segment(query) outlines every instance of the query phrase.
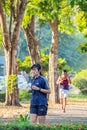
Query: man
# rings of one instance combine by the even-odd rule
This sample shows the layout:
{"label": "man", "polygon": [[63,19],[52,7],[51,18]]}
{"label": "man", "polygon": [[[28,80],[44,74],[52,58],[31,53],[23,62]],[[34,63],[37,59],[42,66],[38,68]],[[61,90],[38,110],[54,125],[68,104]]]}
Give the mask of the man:
{"label": "man", "polygon": [[62,109],[64,113],[65,111],[66,104],[66,100],[67,98],[69,89],[71,82],[70,78],[66,70],[65,69],[62,73],[61,77],[60,75],[56,83],[58,85],[59,89],[59,94],[60,102],[62,105]]}

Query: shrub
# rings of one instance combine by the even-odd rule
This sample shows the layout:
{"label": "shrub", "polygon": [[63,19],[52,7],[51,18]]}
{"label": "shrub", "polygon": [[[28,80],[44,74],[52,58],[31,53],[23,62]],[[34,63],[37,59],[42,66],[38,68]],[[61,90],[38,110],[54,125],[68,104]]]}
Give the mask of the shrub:
{"label": "shrub", "polygon": [[5,92],[0,91],[0,102],[5,102]]}
{"label": "shrub", "polygon": [[30,118],[28,114],[24,116],[21,114],[20,115],[20,121],[25,122],[29,122]]}
{"label": "shrub", "polygon": [[79,88],[82,94],[87,94],[87,70],[82,70],[82,71],[76,74],[72,81],[73,85],[78,88]]}
{"label": "shrub", "polygon": [[86,130],[87,129],[87,125],[83,124],[62,124],[48,125],[50,124],[46,125],[42,125],[36,124],[37,125],[32,124],[34,125],[27,123],[29,122],[19,122],[21,123],[17,122],[19,123],[13,124],[1,125],[0,128],[0,130]]}
{"label": "shrub", "polygon": [[20,101],[26,101],[24,100],[29,101],[31,97],[31,93],[28,93],[27,89],[23,90],[20,90],[19,93],[19,97]]}
{"label": "shrub", "polygon": [[[29,101],[31,97],[31,93],[28,93],[27,90],[19,90],[19,97],[20,101]],[[0,102],[5,102],[5,98],[6,92],[4,92],[0,91]]]}

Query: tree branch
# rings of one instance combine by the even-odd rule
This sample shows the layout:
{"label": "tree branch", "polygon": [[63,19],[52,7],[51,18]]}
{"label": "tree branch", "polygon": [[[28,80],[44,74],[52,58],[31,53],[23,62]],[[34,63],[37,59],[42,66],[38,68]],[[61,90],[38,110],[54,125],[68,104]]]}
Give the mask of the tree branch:
{"label": "tree branch", "polygon": [[19,11],[17,13],[17,17],[15,18],[14,25],[13,37],[12,42],[15,44],[12,46],[16,46],[17,43],[15,42],[18,41],[19,34],[19,30],[21,25],[24,13],[27,2],[27,0],[21,0],[20,3],[19,7]]}
{"label": "tree branch", "polygon": [[9,36],[9,33],[7,29],[6,22],[6,15],[2,7],[2,3],[0,1],[0,22],[2,30],[3,38],[3,45],[8,51],[9,47],[11,47]]}

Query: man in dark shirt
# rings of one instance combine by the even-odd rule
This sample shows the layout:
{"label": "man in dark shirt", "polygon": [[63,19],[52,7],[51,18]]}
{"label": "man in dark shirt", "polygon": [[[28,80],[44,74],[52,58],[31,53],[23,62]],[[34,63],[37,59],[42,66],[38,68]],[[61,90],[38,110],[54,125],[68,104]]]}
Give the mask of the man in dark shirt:
{"label": "man in dark shirt", "polygon": [[41,74],[41,66],[38,64],[34,64],[31,68],[32,76],[33,76],[31,85],[32,91],[32,96],[30,104],[30,119],[32,123],[37,123],[37,117],[40,124],[45,123],[45,119],[47,112],[47,108],[48,104],[47,99],[47,94],[51,93],[50,92],[50,89],[46,79]]}

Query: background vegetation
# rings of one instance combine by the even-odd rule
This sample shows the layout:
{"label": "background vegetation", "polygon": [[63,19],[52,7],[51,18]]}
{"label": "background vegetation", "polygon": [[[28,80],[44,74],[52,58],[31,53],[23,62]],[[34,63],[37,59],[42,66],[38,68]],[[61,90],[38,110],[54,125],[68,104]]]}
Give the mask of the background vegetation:
{"label": "background vegetation", "polygon": [[[84,37],[83,33],[80,33],[76,32],[78,33],[68,35],[64,33],[59,33],[59,42],[58,57],[61,58],[65,59],[68,65],[75,71],[77,71],[75,72],[82,70],[80,69],[85,69],[87,68],[86,63],[87,65],[87,55],[82,53],[81,50],[76,49],[78,48],[78,47],[81,43],[86,41],[87,40],[86,37]],[[51,42],[51,29],[50,31],[49,26],[47,23],[45,26],[44,24],[42,28],[41,29],[41,38],[39,47],[41,51],[42,52],[46,55],[49,55],[49,50]],[[25,57],[29,55],[27,48],[26,40],[24,39],[24,35],[22,31],[21,34],[21,35],[19,43],[18,52],[18,57],[22,62],[25,58]],[[37,34],[37,30],[40,28],[37,28],[35,34]]]}

